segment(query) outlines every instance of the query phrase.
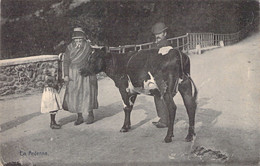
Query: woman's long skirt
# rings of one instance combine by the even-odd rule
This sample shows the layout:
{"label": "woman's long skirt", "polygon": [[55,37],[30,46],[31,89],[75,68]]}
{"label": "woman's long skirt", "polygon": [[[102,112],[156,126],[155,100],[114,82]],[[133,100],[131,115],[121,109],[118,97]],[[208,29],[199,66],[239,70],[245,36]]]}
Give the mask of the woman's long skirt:
{"label": "woman's long skirt", "polygon": [[97,79],[96,75],[92,76],[84,77],[80,75],[79,70],[78,68],[74,67],[74,68],[70,66],[69,71],[69,80],[70,78],[69,84],[66,91],[65,98],[63,105],[65,110],[67,109],[69,112],[76,113],[85,113],[91,110],[99,108],[98,107],[98,100],[97,102],[98,88]]}

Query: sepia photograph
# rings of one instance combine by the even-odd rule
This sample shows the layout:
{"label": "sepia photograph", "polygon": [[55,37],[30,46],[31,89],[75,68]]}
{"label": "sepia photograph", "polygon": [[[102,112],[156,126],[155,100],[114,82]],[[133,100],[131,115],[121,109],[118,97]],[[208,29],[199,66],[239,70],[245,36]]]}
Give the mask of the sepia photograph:
{"label": "sepia photograph", "polygon": [[223,165],[240,166],[260,166],[260,31],[259,27],[260,9],[260,0],[0,0],[1,5],[0,64],[0,166],[203,166],[219,166]]}

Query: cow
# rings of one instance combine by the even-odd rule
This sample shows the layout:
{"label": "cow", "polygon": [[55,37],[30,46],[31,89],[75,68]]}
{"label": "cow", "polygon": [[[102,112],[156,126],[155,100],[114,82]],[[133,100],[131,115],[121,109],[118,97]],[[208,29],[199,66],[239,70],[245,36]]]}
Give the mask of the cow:
{"label": "cow", "polygon": [[103,72],[114,81],[115,85],[119,90],[124,104],[125,117],[123,126],[120,131],[123,132],[127,132],[131,127],[130,115],[138,94],[144,94],[156,97],[162,99],[167,108],[168,120],[168,127],[167,134],[164,139],[165,143],[172,142],[174,121],[177,107],[173,99],[178,90],[183,98],[184,103],[189,119],[189,126],[188,133],[185,139],[188,142],[192,141],[195,134],[195,130],[194,126],[195,122],[195,113],[197,105],[196,101],[198,92],[194,83],[190,76],[190,60],[187,55],[177,49],[168,46],[160,49],[150,49],[130,52],[128,53],[114,53],[107,51],[107,47],[103,47],[102,49],[94,51],[87,61],[85,67],[80,70],[81,75],[86,76],[96,74],[100,72]]}

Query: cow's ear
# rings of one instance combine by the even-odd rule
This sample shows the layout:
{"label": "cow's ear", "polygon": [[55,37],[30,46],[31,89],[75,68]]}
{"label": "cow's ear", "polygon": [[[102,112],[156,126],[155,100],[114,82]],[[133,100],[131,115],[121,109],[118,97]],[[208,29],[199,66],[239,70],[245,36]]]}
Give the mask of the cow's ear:
{"label": "cow's ear", "polygon": [[101,48],[102,55],[100,56],[103,57],[107,57],[110,52],[109,47],[105,46]]}
{"label": "cow's ear", "polygon": [[107,49],[109,48],[105,46],[101,48],[101,51],[105,53],[107,53],[109,49]]}

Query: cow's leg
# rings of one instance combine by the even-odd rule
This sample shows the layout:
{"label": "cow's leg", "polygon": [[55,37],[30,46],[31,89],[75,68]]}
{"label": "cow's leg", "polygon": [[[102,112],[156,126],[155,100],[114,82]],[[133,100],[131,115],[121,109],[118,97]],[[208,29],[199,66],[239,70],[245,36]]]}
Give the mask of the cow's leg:
{"label": "cow's leg", "polygon": [[124,102],[126,104],[123,109],[125,114],[125,118],[123,126],[120,131],[121,132],[127,132],[131,127],[131,119],[130,121],[131,112],[133,108],[134,103],[137,96],[136,93],[135,95],[131,95],[128,99],[130,101],[129,103],[131,104],[127,104]]}
{"label": "cow's leg", "polygon": [[175,121],[176,109],[177,109],[176,105],[173,100],[173,98],[171,94],[172,93],[166,92],[164,95],[164,100],[166,105],[168,109],[167,110],[169,116],[167,117],[169,117],[168,122],[168,129],[167,134],[164,140],[165,140],[166,143],[172,142],[173,133],[174,119]]}
{"label": "cow's leg", "polygon": [[185,107],[186,107],[187,112],[189,119],[189,127],[188,134],[185,139],[186,139],[187,142],[189,142],[193,140],[193,136],[195,136],[195,113],[197,105],[197,104],[194,97],[192,95],[192,86],[191,82],[188,78],[184,78],[184,79],[179,85],[178,89],[183,99]]}
{"label": "cow's leg", "polygon": [[121,96],[124,104],[124,108],[123,108],[125,115],[124,123],[122,128],[121,128],[120,132],[127,132],[131,127],[131,122],[130,118],[131,112],[133,108],[133,106],[137,96],[137,94],[130,94],[125,91],[125,89],[120,89]]}

